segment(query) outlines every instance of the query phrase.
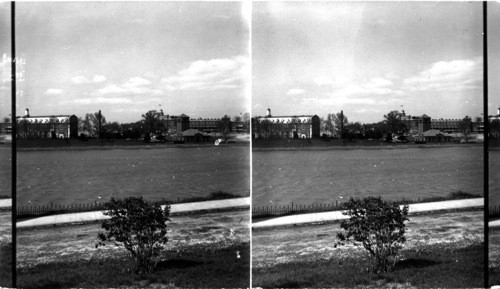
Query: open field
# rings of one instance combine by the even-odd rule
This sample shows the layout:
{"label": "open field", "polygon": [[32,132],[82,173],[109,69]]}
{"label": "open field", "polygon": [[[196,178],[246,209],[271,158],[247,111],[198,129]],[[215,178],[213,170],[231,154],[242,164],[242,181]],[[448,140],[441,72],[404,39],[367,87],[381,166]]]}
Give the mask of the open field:
{"label": "open field", "polygon": [[96,287],[153,288],[178,287],[248,287],[250,275],[249,214],[248,210],[211,213],[172,217],[172,222],[169,226],[169,242],[156,271],[140,278],[130,273],[130,263],[124,249],[108,246],[96,249],[97,233],[101,231],[99,223],[36,229],[18,230],[18,265],[18,286],[26,288]]}
{"label": "open field", "polygon": [[401,257],[393,272],[378,276],[367,272],[370,262],[368,255],[362,247],[352,245],[335,246],[337,233],[341,231],[338,222],[317,225],[297,226],[274,229],[254,230],[252,240],[253,286],[258,287],[345,287],[368,288],[409,288],[436,287],[461,288],[483,287],[484,253],[483,210],[482,211],[452,212],[409,217],[411,221],[407,223],[407,241],[404,246]]}
{"label": "open field", "polygon": [[336,149],[343,148],[349,149],[350,148],[358,148],[362,147],[371,148],[409,148],[414,147],[423,148],[459,146],[483,146],[483,143],[477,143],[461,144],[458,142],[432,143],[423,144],[407,143],[389,143],[382,140],[361,140],[355,139],[351,140],[329,139],[288,139],[252,139],[252,150],[287,149],[325,149],[332,148]]}
{"label": "open field", "polygon": [[11,211],[0,211],[0,269],[0,287],[12,287],[12,233]]}
{"label": "open field", "polygon": [[97,203],[107,201],[112,197],[119,198],[142,195],[148,201],[155,202],[168,200],[172,201],[196,197],[206,197],[210,192],[221,191],[247,197],[249,193],[250,151],[247,146],[203,147],[191,147],[187,148],[155,146],[151,148],[96,150],[30,150],[17,152],[17,206],[63,205]]}
{"label": "open field", "polygon": [[343,203],[351,197],[380,196],[389,201],[416,200],[439,197],[445,197],[451,193],[459,191],[480,196],[484,195],[484,151],[482,146],[421,147],[393,147],[383,146],[383,148],[332,149],[316,150],[279,150],[253,151],[252,156],[252,203],[254,207],[278,206],[301,205]]}
{"label": "open field", "polygon": [[[18,139],[16,144],[18,149],[23,150],[42,149],[103,149],[126,148],[176,147],[210,146],[214,146],[214,141],[202,143],[184,143],[180,144],[168,143],[156,143],[146,142],[136,139],[88,139],[84,141],[77,138],[75,139]],[[249,146],[249,138],[248,134],[241,133],[239,134],[234,133],[229,135],[229,140],[235,142],[228,144],[221,144],[221,146]]]}
{"label": "open field", "polygon": [[500,285],[500,230],[499,226],[494,228],[490,228],[489,233],[489,250],[488,248],[489,256],[489,285]]}

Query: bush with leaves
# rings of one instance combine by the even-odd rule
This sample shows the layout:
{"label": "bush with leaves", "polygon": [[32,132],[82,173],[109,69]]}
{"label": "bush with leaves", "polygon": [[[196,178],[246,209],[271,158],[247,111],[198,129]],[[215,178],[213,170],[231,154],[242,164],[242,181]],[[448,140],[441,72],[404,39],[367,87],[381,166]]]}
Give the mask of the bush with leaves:
{"label": "bush with leaves", "polygon": [[135,263],[135,271],[138,273],[144,273],[151,272],[154,268],[161,252],[168,240],[167,235],[167,221],[169,221],[170,208],[167,204],[163,210],[160,205],[146,202],[142,197],[129,197],[122,200],[113,198],[108,202],[104,204],[104,215],[112,217],[103,221],[101,227],[107,231],[98,234],[99,241],[96,245],[96,247],[105,245],[111,243],[117,246],[123,246],[130,254],[130,256]]}
{"label": "bush with leaves", "polygon": [[386,202],[380,197],[368,197],[361,199],[355,199],[351,198],[348,202],[344,204],[344,215],[348,215],[351,218],[341,221],[340,226],[346,233],[339,233],[338,237],[341,241],[345,241],[351,238],[356,242],[360,242],[363,246],[370,254],[374,260],[374,264],[373,271],[378,273],[390,271],[395,265],[397,255],[403,244],[406,240],[404,234],[406,230],[404,222],[408,220],[408,206],[399,207],[398,205]]}

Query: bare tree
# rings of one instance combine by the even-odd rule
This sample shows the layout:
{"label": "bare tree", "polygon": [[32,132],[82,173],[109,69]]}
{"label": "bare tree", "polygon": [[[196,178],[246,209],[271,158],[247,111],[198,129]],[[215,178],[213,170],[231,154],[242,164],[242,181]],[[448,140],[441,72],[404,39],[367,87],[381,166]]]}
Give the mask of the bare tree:
{"label": "bare tree", "polygon": [[325,129],[331,133],[331,134],[336,135],[340,137],[342,137],[342,132],[343,128],[345,128],[349,122],[348,123],[348,118],[342,113],[344,112],[338,112],[340,113],[336,113],[328,114],[327,117],[325,125]]}
{"label": "bare tree", "polygon": [[[95,137],[98,136],[99,132],[99,112],[94,112],[96,113],[87,113],[84,118],[81,122],[81,127],[80,125],[79,130],[85,133]],[[106,120],[104,116],[101,115],[101,126],[105,124],[106,124]],[[80,119],[79,122],[80,124]]]}

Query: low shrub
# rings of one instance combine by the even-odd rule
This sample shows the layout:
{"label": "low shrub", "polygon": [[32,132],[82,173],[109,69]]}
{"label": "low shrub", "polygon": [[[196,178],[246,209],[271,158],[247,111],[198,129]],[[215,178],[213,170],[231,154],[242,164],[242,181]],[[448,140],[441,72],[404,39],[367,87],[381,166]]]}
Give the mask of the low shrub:
{"label": "low shrub", "polygon": [[403,206],[402,210],[398,205],[384,201],[381,197],[366,197],[362,199],[351,199],[347,202],[343,204],[345,211],[342,213],[349,216],[349,219],[341,221],[340,226],[346,233],[338,233],[338,237],[341,242],[345,241],[352,237],[355,242],[360,242],[369,253],[374,261],[373,271],[377,273],[388,272],[394,267],[396,261],[396,257],[403,244],[406,240],[404,234],[406,230],[404,222],[408,220],[408,206]]}
{"label": "low shrub", "polygon": [[169,221],[170,208],[167,204],[163,210],[159,204],[151,204],[143,200],[143,197],[129,197],[122,200],[113,198],[108,202],[104,204],[104,214],[112,218],[102,222],[102,227],[107,232],[98,234],[99,241],[95,247],[103,246],[109,243],[119,246],[123,246],[130,254],[131,259],[135,262],[135,271],[138,273],[148,273],[152,271],[158,261],[158,257],[168,240],[167,235],[167,226],[166,222]]}

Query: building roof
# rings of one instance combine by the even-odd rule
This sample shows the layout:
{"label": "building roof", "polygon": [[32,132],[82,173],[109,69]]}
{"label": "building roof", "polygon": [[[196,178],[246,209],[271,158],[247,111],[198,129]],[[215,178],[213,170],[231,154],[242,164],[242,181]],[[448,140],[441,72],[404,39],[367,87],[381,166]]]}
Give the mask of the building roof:
{"label": "building roof", "polygon": [[42,116],[33,116],[29,115],[31,116],[18,116],[15,118],[46,118],[63,117],[70,117],[73,115],[58,115]]}
{"label": "building roof", "polygon": [[443,132],[439,130],[435,129],[432,129],[428,130],[423,133],[424,137],[433,137],[439,135],[448,136],[450,135],[446,134]]}
{"label": "building roof", "polygon": [[291,118],[308,117],[310,118],[317,115],[291,115],[289,116],[258,116],[255,118]]}
{"label": "building roof", "polygon": [[194,136],[200,134],[204,136],[210,136],[210,134],[206,134],[196,129],[189,129],[184,131],[180,134],[184,137]]}
{"label": "building roof", "polygon": [[188,116],[183,113],[177,117],[190,117]]}

